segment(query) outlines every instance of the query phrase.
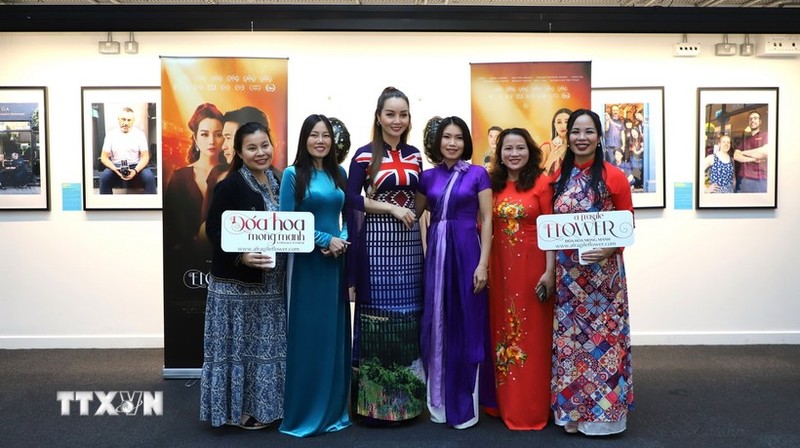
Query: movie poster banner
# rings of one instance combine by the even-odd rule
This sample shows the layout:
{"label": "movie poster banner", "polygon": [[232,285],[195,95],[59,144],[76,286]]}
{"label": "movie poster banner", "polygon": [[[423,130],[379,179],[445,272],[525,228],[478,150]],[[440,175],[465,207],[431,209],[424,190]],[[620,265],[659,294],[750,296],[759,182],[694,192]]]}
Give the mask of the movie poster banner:
{"label": "movie poster banner", "polygon": [[265,123],[270,130],[274,150],[273,165],[281,170],[287,165],[287,59],[255,58],[205,58],[163,57],[161,74],[163,184],[165,188],[163,206],[164,306],[164,377],[198,377],[202,366],[204,320],[207,279],[210,267],[211,247],[205,234],[205,219],[215,185],[224,177],[233,156],[233,136],[240,125],[253,121]]}
{"label": "movie poster banner", "polygon": [[472,134],[474,149],[472,162],[489,167],[493,162],[496,138],[502,129],[514,127],[527,129],[543,151],[543,166],[549,173],[557,169],[567,147],[566,134],[566,119],[572,111],[581,108],[589,109],[591,105],[591,62],[513,62],[509,63],[471,63],[471,74]]}

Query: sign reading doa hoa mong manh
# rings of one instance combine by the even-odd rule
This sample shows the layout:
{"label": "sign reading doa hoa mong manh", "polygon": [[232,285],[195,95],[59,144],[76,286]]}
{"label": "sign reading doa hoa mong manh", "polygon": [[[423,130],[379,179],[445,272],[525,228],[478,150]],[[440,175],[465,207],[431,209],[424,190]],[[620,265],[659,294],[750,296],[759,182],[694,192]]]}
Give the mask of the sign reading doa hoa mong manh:
{"label": "sign reading doa hoa mong manh", "polygon": [[538,245],[541,250],[557,250],[578,249],[580,255],[583,251],[596,248],[617,247],[624,247],[632,245],[634,240],[633,234],[634,226],[632,213],[628,210],[616,211],[564,214],[540,215],[537,219]]}
{"label": "sign reading doa hoa mong manh", "polygon": [[314,251],[314,217],[312,213],[306,212],[280,212],[229,210],[222,213],[222,227],[221,244],[223,251],[240,253],[255,252],[265,253],[276,252],[308,253]]}

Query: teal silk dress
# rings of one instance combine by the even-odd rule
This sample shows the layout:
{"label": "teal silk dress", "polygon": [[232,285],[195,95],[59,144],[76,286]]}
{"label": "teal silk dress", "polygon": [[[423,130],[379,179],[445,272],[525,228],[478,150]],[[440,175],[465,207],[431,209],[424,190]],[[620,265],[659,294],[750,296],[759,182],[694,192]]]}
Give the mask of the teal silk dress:
{"label": "teal silk dress", "polygon": [[[288,269],[288,322],[284,418],[279,431],[298,437],[307,437],[340,430],[351,425],[347,409],[350,379],[350,310],[344,273],[344,257],[324,257],[319,249],[326,248],[333,236],[347,239],[347,231],[340,226],[345,194],[324,171],[314,170],[304,198],[299,204],[295,199],[296,170],[294,166],[285,169],[281,183],[280,211],[306,211],[315,214],[315,250],[310,253],[291,254]],[[339,168],[344,178],[344,170]]]}

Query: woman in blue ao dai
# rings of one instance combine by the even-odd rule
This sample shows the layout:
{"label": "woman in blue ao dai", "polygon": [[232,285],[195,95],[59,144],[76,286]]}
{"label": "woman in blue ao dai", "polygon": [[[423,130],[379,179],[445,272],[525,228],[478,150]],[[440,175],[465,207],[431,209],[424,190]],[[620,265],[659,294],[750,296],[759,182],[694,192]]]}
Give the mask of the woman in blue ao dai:
{"label": "woman in blue ao dai", "polygon": [[313,436],[346,428],[351,425],[347,409],[350,374],[348,362],[350,355],[350,311],[344,274],[344,255],[347,250],[347,231],[340,226],[344,203],[345,171],[336,164],[335,152],[331,150],[333,133],[330,121],[324,115],[310,115],[301,127],[296,159],[293,165],[285,170],[280,191],[281,211],[296,211],[309,212],[314,215],[314,237],[315,249],[310,253],[298,253],[290,255],[288,274],[288,317],[286,387],[283,421],[279,431],[298,437]]}

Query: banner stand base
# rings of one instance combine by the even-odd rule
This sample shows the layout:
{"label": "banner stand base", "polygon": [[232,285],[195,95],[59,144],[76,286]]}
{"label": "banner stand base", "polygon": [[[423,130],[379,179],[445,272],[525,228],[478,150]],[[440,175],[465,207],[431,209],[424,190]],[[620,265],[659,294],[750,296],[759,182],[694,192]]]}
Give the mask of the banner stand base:
{"label": "banner stand base", "polygon": [[162,374],[164,379],[199,379],[201,375],[202,369],[200,368],[162,368]]}

